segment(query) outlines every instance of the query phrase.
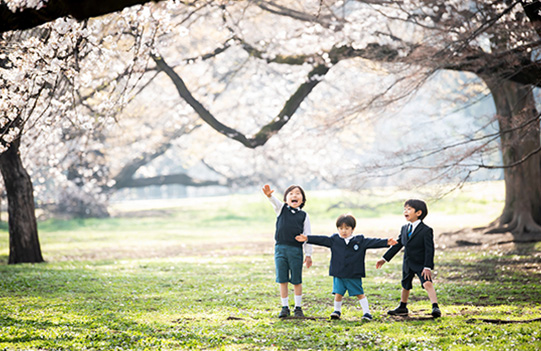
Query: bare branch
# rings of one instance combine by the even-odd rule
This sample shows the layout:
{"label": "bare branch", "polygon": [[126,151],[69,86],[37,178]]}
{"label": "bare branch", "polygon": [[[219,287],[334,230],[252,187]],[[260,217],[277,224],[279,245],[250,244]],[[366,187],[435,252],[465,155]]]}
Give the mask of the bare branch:
{"label": "bare branch", "polygon": [[186,174],[180,173],[181,174],[159,175],[161,176],[142,178],[131,178],[121,183],[115,184],[114,188],[117,189],[126,188],[130,188],[145,187],[155,185],[167,185],[174,184],[179,185],[200,187],[217,185],[222,186],[228,185],[226,183],[216,180],[207,180],[197,179],[193,178]]}
{"label": "bare branch", "polygon": [[171,147],[172,141],[183,135],[191,133],[194,130],[200,126],[197,125],[195,126],[189,126],[176,130],[170,135],[165,137],[164,141],[160,145],[150,152],[144,153],[123,167],[114,178],[115,182],[114,188],[134,187],[131,185],[135,180],[133,177],[137,170],[163,154]]}
{"label": "bare branch", "polygon": [[165,62],[163,58],[151,55],[158,67],[168,75],[175,85],[179,94],[196,112],[207,124],[220,133],[231,139],[235,140],[250,148],[254,148],[263,145],[287,123],[294,114],[302,102],[310,93],[315,86],[320,82],[322,77],[329,71],[329,67],[322,65],[317,65],[308,75],[307,81],[300,85],[296,92],[291,96],[277,116],[269,123],[264,126],[256,133],[254,137],[249,137],[238,131],[225,125],[216,119],[189,91],[181,77]]}

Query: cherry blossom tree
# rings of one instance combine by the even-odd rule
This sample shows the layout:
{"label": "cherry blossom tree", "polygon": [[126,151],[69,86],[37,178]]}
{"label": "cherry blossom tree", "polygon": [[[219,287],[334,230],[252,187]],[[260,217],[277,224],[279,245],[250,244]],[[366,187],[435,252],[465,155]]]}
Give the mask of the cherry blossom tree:
{"label": "cherry blossom tree", "polygon": [[[124,12],[120,18],[102,18],[97,20],[78,22],[72,19],[61,19],[30,30],[5,32],[0,37],[1,47],[0,86],[2,90],[0,116],[0,166],[8,199],[10,242],[10,252],[9,263],[42,262],[35,217],[33,188],[30,176],[23,165],[23,157],[32,158],[36,169],[41,161],[48,165],[49,173],[45,177],[51,181],[69,180],[70,171],[63,173],[58,164],[67,163],[66,159],[81,157],[78,152],[58,153],[56,147],[69,145],[73,133],[90,136],[98,133],[100,129],[114,122],[115,113],[124,106],[138,80],[138,72],[144,71],[145,61],[139,60],[138,55],[147,50],[155,32],[154,28],[139,26],[139,19],[147,17],[146,9],[140,7]],[[93,189],[100,186],[98,178],[93,182],[86,184],[86,193],[93,197]],[[92,104],[81,104],[83,93],[98,92],[92,95]],[[121,82],[111,84],[111,76],[118,75],[121,70],[127,72]],[[66,150],[76,151],[82,140],[78,139]],[[129,36],[121,28],[131,28]],[[116,67],[107,67],[110,62],[116,62]],[[29,4],[40,8],[42,2]],[[106,66],[95,65],[102,61]]]}
{"label": "cherry blossom tree", "polygon": [[[397,162],[393,161],[380,163],[379,168],[401,170],[425,168],[431,170],[436,169],[442,177],[454,169],[464,170],[462,182],[479,169],[503,168],[506,182],[506,206],[500,218],[493,225],[492,231],[511,231],[516,234],[517,240],[529,240],[541,233],[541,181],[539,124],[540,116],[534,101],[533,88],[541,86],[539,56],[540,6],[538,1],[511,1],[494,3],[489,1],[438,1],[434,0],[387,2],[361,1],[299,2],[285,4],[263,1],[254,3],[260,10],[235,11],[236,3],[223,8],[224,25],[231,33],[231,40],[239,40],[243,48],[253,57],[262,59],[270,63],[305,64],[317,72],[314,86],[341,62],[350,59],[362,58],[381,63],[397,77],[381,94],[374,94],[363,102],[357,101],[357,113],[379,104],[396,102],[415,92],[438,71],[449,70],[472,73],[482,80],[494,101],[498,131],[495,135],[488,130],[478,130],[476,135],[466,135],[463,140],[435,148],[422,146]],[[179,93],[211,126],[224,135],[231,136],[246,146],[252,147],[264,144],[266,139],[258,142],[221,122],[217,124],[207,109],[193,98],[179,76],[159,57],[155,62],[168,74],[175,84]],[[503,156],[501,164],[486,162],[487,151],[493,150],[493,145],[499,145]],[[305,24],[282,26],[280,21],[283,16]],[[274,19],[265,21],[262,12],[275,13]],[[311,90],[299,96],[298,104],[311,94]],[[278,115],[275,122],[280,123],[282,116]],[[434,164],[434,155],[438,156],[438,162]],[[425,176],[433,180],[441,177]],[[286,113],[287,121],[292,116]]]}
{"label": "cherry blossom tree", "polygon": [[[499,226],[520,235],[539,231],[539,116],[535,107],[531,88],[539,85],[537,48],[539,25],[538,2],[512,1],[502,3],[422,0],[393,2],[359,1],[295,1],[167,2],[124,9],[121,14],[85,20],[89,17],[114,11],[140,2],[112,2],[108,8],[99,1],[85,2],[80,13],[70,11],[70,1],[46,1],[0,1],[1,44],[0,61],[1,73],[2,153],[0,165],[8,191],[9,209],[15,208],[17,201],[32,205],[25,211],[27,218],[21,219],[10,212],[10,240],[31,242],[19,247],[39,247],[32,199],[19,194],[33,194],[29,175],[11,175],[12,169],[23,169],[20,154],[29,155],[56,176],[59,184],[65,179],[68,188],[94,197],[100,189],[122,185],[121,179],[133,179],[133,173],[143,165],[126,159],[114,173],[107,167],[96,140],[109,147],[103,138],[118,122],[120,113],[149,81],[149,69],[169,77],[176,92],[185,102],[178,110],[190,117],[184,122],[177,123],[173,129],[194,128],[194,111],[205,124],[190,138],[209,149],[214,146],[207,143],[209,127],[249,148],[258,148],[259,156],[251,161],[254,168],[268,167],[269,156],[293,143],[280,138],[284,134],[293,141],[307,130],[318,129],[327,139],[324,147],[298,148],[294,158],[311,159],[316,154],[330,166],[334,163],[329,150],[343,143],[329,132],[343,133],[341,126],[353,125],[368,131],[362,121],[383,106],[408,98],[438,71],[449,70],[473,73],[482,79],[491,92],[498,110],[499,134],[504,156],[502,166],[477,162],[472,167],[465,157],[446,158],[438,150],[422,149],[396,162],[379,165],[391,169],[408,169],[433,160],[425,156],[438,154],[444,168],[461,167],[469,173],[479,168],[501,167],[505,168],[508,202]],[[336,72],[362,70],[373,77],[364,91],[339,86],[346,76]],[[456,145],[474,145],[464,155],[469,157],[483,152],[497,140],[482,131],[480,137],[471,136]],[[9,262],[38,262],[43,259],[36,253],[22,254],[13,244]],[[235,81],[236,75],[257,83],[249,94]],[[337,103],[324,103],[340,90],[352,93]],[[200,81],[205,70],[219,81],[206,84]],[[147,150],[140,153],[149,161],[158,154]],[[314,111],[308,119],[299,120],[298,116],[309,110]],[[59,157],[35,157],[46,150]],[[229,166],[215,160],[221,174]],[[439,149],[456,151],[460,148],[452,144]],[[15,179],[24,181],[15,189],[9,186]],[[20,32],[12,29],[32,28],[42,22],[46,25]],[[246,113],[230,113],[247,106]],[[307,162],[305,170],[319,168]],[[283,157],[293,164],[294,160],[286,153]],[[226,92],[242,98],[231,100]],[[155,145],[167,145],[167,141],[156,141]],[[518,206],[516,198],[527,199]],[[35,223],[30,227],[19,226],[23,223]],[[268,83],[281,80],[283,86]],[[191,89],[197,83],[202,91]],[[378,76],[369,71],[385,72]]]}

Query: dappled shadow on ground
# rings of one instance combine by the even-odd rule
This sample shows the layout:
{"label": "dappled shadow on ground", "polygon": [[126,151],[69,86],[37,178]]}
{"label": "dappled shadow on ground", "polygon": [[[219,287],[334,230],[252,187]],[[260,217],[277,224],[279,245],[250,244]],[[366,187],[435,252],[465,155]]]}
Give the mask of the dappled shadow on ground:
{"label": "dappled shadow on ground", "polygon": [[437,264],[439,273],[437,280],[439,286],[444,288],[454,303],[463,303],[467,305],[484,306],[493,306],[522,303],[541,303],[541,251],[536,243],[507,243],[498,245],[469,246],[458,249],[446,250],[449,258]]}
{"label": "dappled shadow on ground", "polygon": [[453,248],[458,247],[473,247],[487,245],[503,245],[513,243],[533,243],[540,241],[541,235],[538,233],[534,233],[524,234],[520,237],[516,237],[510,232],[489,233],[489,227],[481,227],[477,228],[466,228],[456,231],[440,233],[438,237],[438,245],[441,247]]}

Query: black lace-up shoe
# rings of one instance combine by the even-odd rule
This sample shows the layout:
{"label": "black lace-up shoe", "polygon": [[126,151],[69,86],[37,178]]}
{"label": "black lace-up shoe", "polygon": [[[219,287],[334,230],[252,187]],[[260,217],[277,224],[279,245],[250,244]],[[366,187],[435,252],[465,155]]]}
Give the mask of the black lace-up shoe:
{"label": "black lace-up shoe", "polygon": [[281,318],[285,318],[289,316],[290,316],[290,311],[288,307],[287,306],[283,306],[285,307],[282,307],[281,311],[278,317]]}
{"label": "black lace-up shoe", "polygon": [[295,306],[294,312],[294,316],[297,317],[304,317],[304,315],[303,311],[301,307],[297,306],[296,308]]}
{"label": "black lace-up shoe", "polygon": [[339,311],[335,311],[331,313],[330,318],[332,320],[339,320],[341,316],[341,312]]}
{"label": "black lace-up shoe", "polygon": [[388,314],[392,316],[403,316],[408,315],[409,312],[407,308],[406,307],[400,308],[402,307],[397,307],[396,309],[388,311]]}
{"label": "black lace-up shoe", "polygon": [[438,318],[441,317],[441,310],[437,307],[433,307],[432,310],[431,314],[434,318]]}

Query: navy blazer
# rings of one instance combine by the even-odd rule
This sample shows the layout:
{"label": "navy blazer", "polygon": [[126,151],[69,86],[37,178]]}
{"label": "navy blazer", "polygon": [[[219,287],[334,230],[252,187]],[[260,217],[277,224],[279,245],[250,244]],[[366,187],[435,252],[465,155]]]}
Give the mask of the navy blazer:
{"label": "navy blazer", "polygon": [[403,267],[403,271],[406,272],[413,271],[420,272],[426,267],[434,270],[434,254],[435,252],[433,234],[433,229],[422,222],[415,228],[415,230],[409,238],[408,237],[407,230],[408,224],[402,226],[398,239],[398,243],[390,248],[383,256],[386,261],[390,261],[404,246]]}
{"label": "navy blazer", "polygon": [[331,249],[331,258],[329,272],[330,276],[342,278],[360,278],[365,277],[365,257],[366,249],[371,248],[377,248],[388,247],[388,239],[370,238],[366,238],[362,235],[354,236],[347,245],[344,239],[339,236],[340,235],[336,233],[331,236],[322,236],[308,235],[308,243],[328,247]]}

